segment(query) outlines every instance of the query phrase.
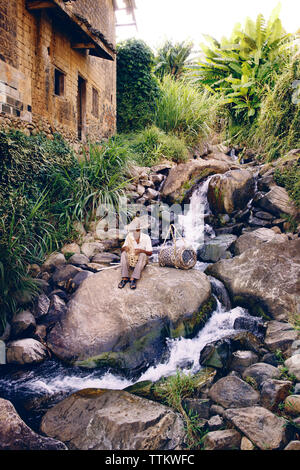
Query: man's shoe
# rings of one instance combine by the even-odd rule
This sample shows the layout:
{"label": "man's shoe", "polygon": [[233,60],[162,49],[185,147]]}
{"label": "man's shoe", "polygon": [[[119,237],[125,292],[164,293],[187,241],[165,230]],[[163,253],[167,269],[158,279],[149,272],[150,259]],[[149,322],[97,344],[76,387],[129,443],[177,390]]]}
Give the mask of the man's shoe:
{"label": "man's shoe", "polygon": [[125,286],[129,281],[129,279],[124,279],[119,283],[118,288],[119,288],[121,289],[125,287]]}

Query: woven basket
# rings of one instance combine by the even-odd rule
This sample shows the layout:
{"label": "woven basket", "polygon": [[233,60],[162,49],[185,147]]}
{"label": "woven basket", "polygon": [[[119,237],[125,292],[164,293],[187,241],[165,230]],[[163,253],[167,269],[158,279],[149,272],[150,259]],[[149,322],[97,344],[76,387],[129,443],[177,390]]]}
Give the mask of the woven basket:
{"label": "woven basket", "polygon": [[[171,225],[168,232],[169,233],[170,231],[175,245],[169,246],[164,246],[168,235],[168,233],[166,237],[158,257],[159,265],[163,267],[168,266],[186,270],[194,267],[197,261],[197,255],[195,251],[191,248],[185,246],[176,246],[176,239],[175,235],[176,229],[174,225]],[[185,243],[184,239],[181,237],[184,243]]]}
{"label": "woven basket", "polygon": [[162,248],[159,254],[159,265],[163,267],[168,266],[186,270],[193,268],[196,263],[197,259],[196,253],[193,249],[182,247],[167,246]]}

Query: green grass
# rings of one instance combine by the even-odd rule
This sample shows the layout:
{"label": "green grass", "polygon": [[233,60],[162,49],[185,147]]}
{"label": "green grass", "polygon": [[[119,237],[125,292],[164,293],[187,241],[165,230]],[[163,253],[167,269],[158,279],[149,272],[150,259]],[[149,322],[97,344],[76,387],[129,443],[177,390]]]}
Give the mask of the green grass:
{"label": "green grass", "polygon": [[127,149],[127,152],[135,163],[141,166],[152,166],[158,163],[164,158],[178,163],[186,161],[189,155],[187,145],[184,139],[172,134],[168,134],[153,125],[137,133],[125,134],[120,134],[115,137],[115,141]]}
{"label": "green grass", "polygon": [[206,137],[207,137],[215,120],[218,102],[217,96],[205,91],[201,91],[187,82],[172,79],[170,76],[165,76],[161,84],[161,95],[156,102],[156,106],[155,125],[167,133],[172,133],[184,138],[189,145],[194,145]]}
{"label": "green grass", "polygon": [[197,415],[186,411],[181,403],[185,398],[192,397],[196,390],[197,386],[197,377],[190,374],[185,374],[177,369],[176,375],[167,378],[163,381],[160,381],[155,387],[155,395],[167,405],[173,408],[177,411],[180,412],[185,422],[187,442],[188,448],[200,448],[204,437],[206,433],[198,424],[199,419]]}

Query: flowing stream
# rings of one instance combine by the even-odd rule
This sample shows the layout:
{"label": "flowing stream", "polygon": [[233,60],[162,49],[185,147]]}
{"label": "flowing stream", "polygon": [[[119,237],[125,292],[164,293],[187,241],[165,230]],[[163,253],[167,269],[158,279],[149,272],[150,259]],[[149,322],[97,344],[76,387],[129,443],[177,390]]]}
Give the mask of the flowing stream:
{"label": "flowing stream", "polygon": [[[162,377],[174,374],[178,368],[186,372],[196,373],[200,368],[199,359],[201,350],[209,343],[217,340],[235,331],[234,322],[238,317],[250,315],[245,309],[238,307],[232,309],[227,291],[222,283],[214,278],[210,277],[213,293],[217,301],[217,307],[203,328],[193,339],[180,338],[176,339],[167,339],[167,352],[165,361],[149,367],[138,379],[132,380],[117,375],[110,371],[105,371],[98,369],[91,371],[65,365],[55,360],[46,361],[40,365],[24,369],[9,367],[0,378],[0,396],[9,399],[15,404],[22,400],[46,395],[50,396],[61,393],[66,394],[85,388],[94,388],[122,389],[138,381],[148,380],[156,381]],[[195,249],[199,248],[206,238],[215,237],[212,227],[204,223],[205,216],[209,213],[209,206],[207,200],[208,179],[193,192],[190,203],[190,210],[185,216],[181,216],[180,223],[187,243]],[[208,264],[197,262],[195,269],[204,270]]]}

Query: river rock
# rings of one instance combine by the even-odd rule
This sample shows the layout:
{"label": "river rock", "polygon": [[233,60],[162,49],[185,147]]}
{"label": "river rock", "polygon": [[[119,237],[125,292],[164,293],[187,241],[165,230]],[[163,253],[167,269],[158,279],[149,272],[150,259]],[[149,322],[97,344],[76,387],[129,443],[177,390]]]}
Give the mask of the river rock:
{"label": "river rock", "polygon": [[209,396],[212,400],[225,408],[238,408],[247,406],[251,406],[257,404],[259,400],[259,395],[257,391],[253,389],[250,385],[245,382],[237,377],[231,376],[227,376],[218,380],[211,388],[209,392]]}
{"label": "river rock", "polygon": [[233,352],[231,359],[230,365],[230,369],[231,369],[238,372],[238,373],[242,373],[246,368],[255,363],[257,363],[258,359],[258,355],[251,351],[235,351],[237,352]]}
{"label": "river rock", "polygon": [[67,244],[62,247],[61,251],[63,254],[70,253],[76,254],[80,254],[80,248],[78,244],[76,243],[69,243],[71,244]]}
{"label": "river rock", "polygon": [[50,306],[50,299],[44,294],[40,294],[42,295],[39,295],[35,304],[35,307],[33,312],[35,317],[37,320],[47,314]]}
{"label": "river rock", "polygon": [[102,243],[98,242],[86,242],[81,245],[81,253],[85,255],[86,257],[90,259],[98,253],[102,252],[105,250],[105,246]]}
{"label": "river rock", "polygon": [[273,352],[280,350],[283,352],[289,352],[290,349],[294,341],[298,339],[299,335],[297,331],[293,328],[291,324],[275,321],[270,321],[267,325],[267,329],[265,339],[265,343],[269,350]]}
{"label": "river rock", "polygon": [[201,352],[199,361],[202,366],[213,367],[224,370],[229,369],[232,355],[233,352],[246,349],[255,352],[259,351],[262,345],[261,341],[251,333],[246,331],[244,332],[230,334],[214,342],[208,343]]}
{"label": "river rock", "polygon": [[252,172],[249,170],[237,170],[229,171],[222,175],[216,175],[212,177],[209,183],[208,192],[207,196],[210,207],[213,213],[217,214],[222,213],[226,213],[230,214],[236,210],[244,209],[251,198],[253,198],[255,189],[255,181]]}
{"label": "river rock", "polygon": [[70,449],[89,450],[162,450],[180,449],[185,435],[183,422],[179,415],[163,405],[135,396],[123,391],[111,390],[87,389],[73,394],[49,410],[44,416],[41,423],[41,431],[48,436],[66,441]]}
{"label": "river rock", "polygon": [[88,264],[89,262],[89,258],[86,256],[82,254],[75,254],[71,256],[68,261],[68,264],[71,264],[75,266],[84,266]]}
{"label": "river rock", "polygon": [[290,198],[285,188],[275,185],[273,185],[268,193],[267,193],[257,202],[258,206],[272,214],[277,217],[281,217],[282,214],[286,214],[291,216],[295,216],[298,214],[298,210],[293,202]]}
{"label": "river rock", "polygon": [[[94,268],[93,269],[92,268],[93,272],[85,271],[82,271],[76,274],[72,280],[71,282],[70,289],[71,291],[75,291],[82,283],[87,278],[92,276],[94,271],[95,272],[97,272],[95,268],[96,264],[94,263],[88,263],[87,267],[93,268],[89,265],[93,265]],[[97,264],[97,270],[101,269],[100,265]]]}
{"label": "river rock", "polygon": [[252,248],[247,250],[240,255],[231,259],[221,260],[216,263],[211,265],[206,268],[206,273],[216,277],[224,283],[234,301],[238,304],[250,309],[253,314],[261,313],[270,315],[277,320],[286,320],[292,311],[296,314],[300,314],[300,299],[299,295],[300,285],[300,239],[288,241],[280,244],[280,250],[278,243],[270,242],[256,248]]}
{"label": "river rock", "polygon": [[227,252],[229,249],[237,239],[236,235],[226,234],[224,235],[220,235],[207,241],[197,252],[197,257],[201,260],[205,262],[215,262],[221,259],[227,258]]}
{"label": "river rock", "polygon": [[286,450],[298,450],[299,452],[300,448],[300,443],[299,439],[298,441],[294,440],[296,441],[290,441],[288,445],[283,449]]}
{"label": "river rock", "polygon": [[240,450],[250,451],[255,449],[253,448],[255,448],[252,442],[244,436],[241,441]]}
{"label": "river rock", "polygon": [[192,414],[196,414],[200,418],[209,419],[211,401],[208,399],[206,399],[186,398],[182,403],[187,412],[192,412]]}
{"label": "river rock", "polygon": [[108,264],[113,262],[116,263],[120,262],[120,256],[116,255],[117,254],[107,252],[103,252],[103,253],[96,254],[92,259],[92,262],[95,263],[104,264]]}
{"label": "river rock", "polygon": [[59,266],[66,264],[66,260],[63,254],[54,252],[48,257],[41,267],[42,271],[50,272],[52,271]]}
{"label": "river rock", "polygon": [[219,415],[214,415],[208,420],[207,424],[210,431],[215,431],[219,430],[225,426],[224,419]]}
{"label": "river rock", "polygon": [[203,442],[204,450],[235,450],[239,449],[241,440],[241,436],[239,432],[233,429],[225,429],[227,430],[222,430],[210,432],[205,435]]}
{"label": "river rock", "polygon": [[258,387],[260,387],[262,383],[266,380],[270,378],[279,378],[280,374],[280,373],[279,369],[269,364],[263,363],[255,363],[257,364],[253,364],[245,369],[242,375],[243,379],[250,377],[255,380],[256,383]]}
{"label": "river rock", "polygon": [[27,338],[14,341],[12,341],[7,344],[6,359],[8,364],[35,364],[43,362],[47,358],[48,354],[46,347],[42,344],[34,339],[30,338]]}
{"label": "river rock", "polygon": [[207,177],[216,173],[224,173],[233,168],[237,168],[237,165],[219,160],[209,159],[211,160],[198,159],[196,160],[191,160],[185,163],[180,163],[171,169],[162,189],[161,194],[162,198],[167,199],[170,203],[179,202],[183,199],[185,192],[191,188],[197,182],[199,182]]}
{"label": "river rock", "polygon": [[56,440],[39,435],[30,429],[19,416],[11,402],[4,399],[0,398],[0,450],[7,450],[67,450],[67,447],[63,443]]}
{"label": "river rock", "polygon": [[285,361],[285,366],[288,368],[289,372],[290,373],[296,376],[297,380],[299,380],[300,382],[300,354],[296,354],[292,356]]}
{"label": "river rock", "polygon": [[89,367],[104,365],[131,370],[145,366],[162,352],[166,336],[174,337],[195,334],[202,325],[214,306],[211,296],[210,282],[204,274],[195,270],[186,271],[148,265],[145,269],[135,291],[128,288],[118,289],[120,278],[120,268],[104,271],[94,274],[82,283],[69,302],[67,312],[51,331],[47,339],[49,348],[61,359]]}
{"label": "river rock", "polygon": [[159,194],[159,192],[154,189],[148,187],[144,195],[145,198],[149,200],[151,200],[157,198]]}
{"label": "river rock", "polygon": [[252,442],[261,450],[272,450],[283,448],[287,443],[289,439],[289,431],[287,427],[287,422],[285,419],[277,417],[277,416],[265,408],[258,406],[250,407],[225,410],[225,418],[244,434]]}
{"label": "river rock", "polygon": [[52,279],[53,283],[60,287],[65,287],[70,280],[70,279],[74,278],[77,273],[81,271],[81,269],[70,264],[65,265],[61,268],[56,269],[52,277]]}
{"label": "river rock", "polygon": [[11,327],[11,334],[13,338],[20,338],[32,335],[35,330],[36,326],[36,323],[35,318],[31,312],[26,310],[14,315],[14,316],[12,320]]}
{"label": "river rock", "polygon": [[58,295],[51,295],[50,301],[50,305],[48,313],[45,315],[40,319],[39,318],[39,323],[41,323],[45,325],[52,325],[56,323],[57,321],[61,320],[65,313],[66,309],[66,304],[64,300]]}
{"label": "river rock", "polygon": [[263,320],[258,317],[242,316],[235,319],[233,327],[236,330],[245,330],[250,332],[261,339],[265,337],[266,330],[266,326],[263,324]]}
{"label": "river rock", "polygon": [[251,232],[247,232],[241,235],[236,241],[234,247],[234,251],[237,256],[244,252],[247,249],[256,247],[261,246],[270,241],[274,241],[279,243],[283,243],[287,241],[287,236],[283,234],[281,235],[275,233],[272,229],[266,228],[260,228]]}
{"label": "river rock", "polygon": [[283,402],[290,392],[292,386],[292,382],[288,381],[271,379],[266,379],[262,384],[260,393],[261,395],[261,405],[266,408],[272,411],[277,409],[279,403]]}

